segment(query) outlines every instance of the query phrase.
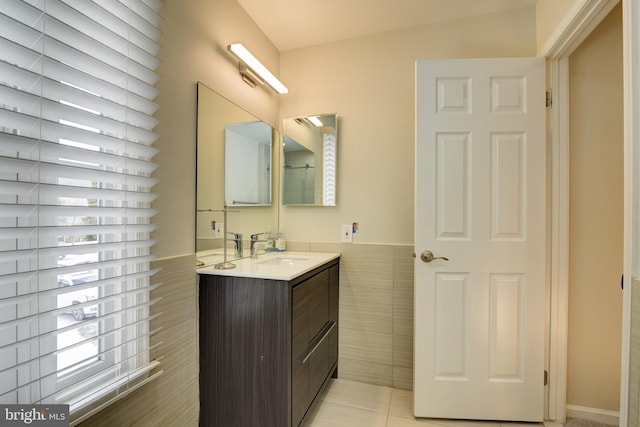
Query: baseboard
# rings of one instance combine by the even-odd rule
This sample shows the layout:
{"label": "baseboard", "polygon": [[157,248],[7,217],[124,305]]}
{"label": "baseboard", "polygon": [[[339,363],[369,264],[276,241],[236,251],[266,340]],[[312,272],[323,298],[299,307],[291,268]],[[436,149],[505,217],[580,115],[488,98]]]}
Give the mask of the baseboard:
{"label": "baseboard", "polygon": [[566,414],[567,418],[573,418],[586,420],[615,426],[619,425],[620,413],[617,411],[613,411],[594,408],[572,405],[566,405]]}

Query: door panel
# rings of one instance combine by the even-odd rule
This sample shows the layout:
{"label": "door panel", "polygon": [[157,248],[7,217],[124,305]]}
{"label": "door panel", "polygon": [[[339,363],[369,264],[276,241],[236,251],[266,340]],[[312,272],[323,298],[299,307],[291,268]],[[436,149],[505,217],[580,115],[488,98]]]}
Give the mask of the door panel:
{"label": "door panel", "polygon": [[438,230],[438,238],[445,239],[450,238],[469,239],[469,212],[470,202],[468,193],[470,174],[469,160],[470,136],[468,132],[458,133],[437,133],[437,144],[436,148],[439,167],[437,171],[436,182],[440,183],[436,190],[436,205],[440,207],[439,212],[436,213],[436,218]]}
{"label": "door panel", "polygon": [[468,353],[470,346],[469,340],[471,336],[470,331],[469,319],[467,315],[469,302],[468,275],[462,274],[438,273],[436,277],[435,290],[435,314],[436,318],[435,325],[435,375],[442,380],[449,379],[468,380],[469,374],[469,360]]}
{"label": "door panel", "polygon": [[424,262],[417,256],[415,267],[414,408],[416,417],[541,421],[543,416],[544,329],[546,201],[546,167],[544,59],[532,58],[425,60],[417,63],[416,208],[416,252],[431,250],[435,256],[448,257]]}
{"label": "door panel", "polygon": [[492,239],[512,239],[523,240],[525,231],[523,227],[525,214],[524,197],[525,167],[524,162],[526,150],[526,133],[510,133],[491,133],[491,173],[491,199]]}
{"label": "door panel", "polygon": [[522,350],[525,343],[522,328],[525,310],[522,297],[524,275],[513,275],[497,274],[491,276],[490,339],[490,368],[489,377],[490,381],[524,381],[522,369],[524,354]]}

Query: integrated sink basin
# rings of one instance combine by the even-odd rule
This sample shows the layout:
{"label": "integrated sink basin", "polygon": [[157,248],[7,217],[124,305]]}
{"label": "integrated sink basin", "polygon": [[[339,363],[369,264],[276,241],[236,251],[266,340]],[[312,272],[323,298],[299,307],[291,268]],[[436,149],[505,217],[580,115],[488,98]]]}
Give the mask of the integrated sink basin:
{"label": "integrated sink basin", "polygon": [[298,257],[276,257],[265,261],[259,262],[259,264],[266,265],[286,265],[288,266],[297,264],[308,260],[310,258]]}

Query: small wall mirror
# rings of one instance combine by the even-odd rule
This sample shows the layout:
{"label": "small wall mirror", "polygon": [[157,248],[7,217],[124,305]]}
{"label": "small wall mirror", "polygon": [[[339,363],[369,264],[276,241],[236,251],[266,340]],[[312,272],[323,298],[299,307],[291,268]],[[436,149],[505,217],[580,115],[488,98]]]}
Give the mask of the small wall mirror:
{"label": "small wall mirror", "polygon": [[337,117],[335,113],[285,119],[282,155],[282,205],[317,206],[336,206],[337,173]]}
{"label": "small wall mirror", "polygon": [[272,128],[261,120],[251,122],[225,124],[225,163],[224,167],[225,173],[225,202],[227,206],[271,206],[271,176]]}

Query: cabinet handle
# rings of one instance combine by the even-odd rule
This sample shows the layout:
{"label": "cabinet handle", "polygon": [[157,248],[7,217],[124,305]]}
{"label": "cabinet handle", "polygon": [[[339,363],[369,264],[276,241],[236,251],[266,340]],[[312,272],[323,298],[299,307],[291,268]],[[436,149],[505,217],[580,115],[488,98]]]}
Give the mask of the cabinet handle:
{"label": "cabinet handle", "polygon": [[336,326],[336,322],[332,322],[332,323],[331,327],[327,330],[323,336],[311,350],[303,360],[301,364],[305,364],[308,360],[315,352],[331,332],[335,327]]}

